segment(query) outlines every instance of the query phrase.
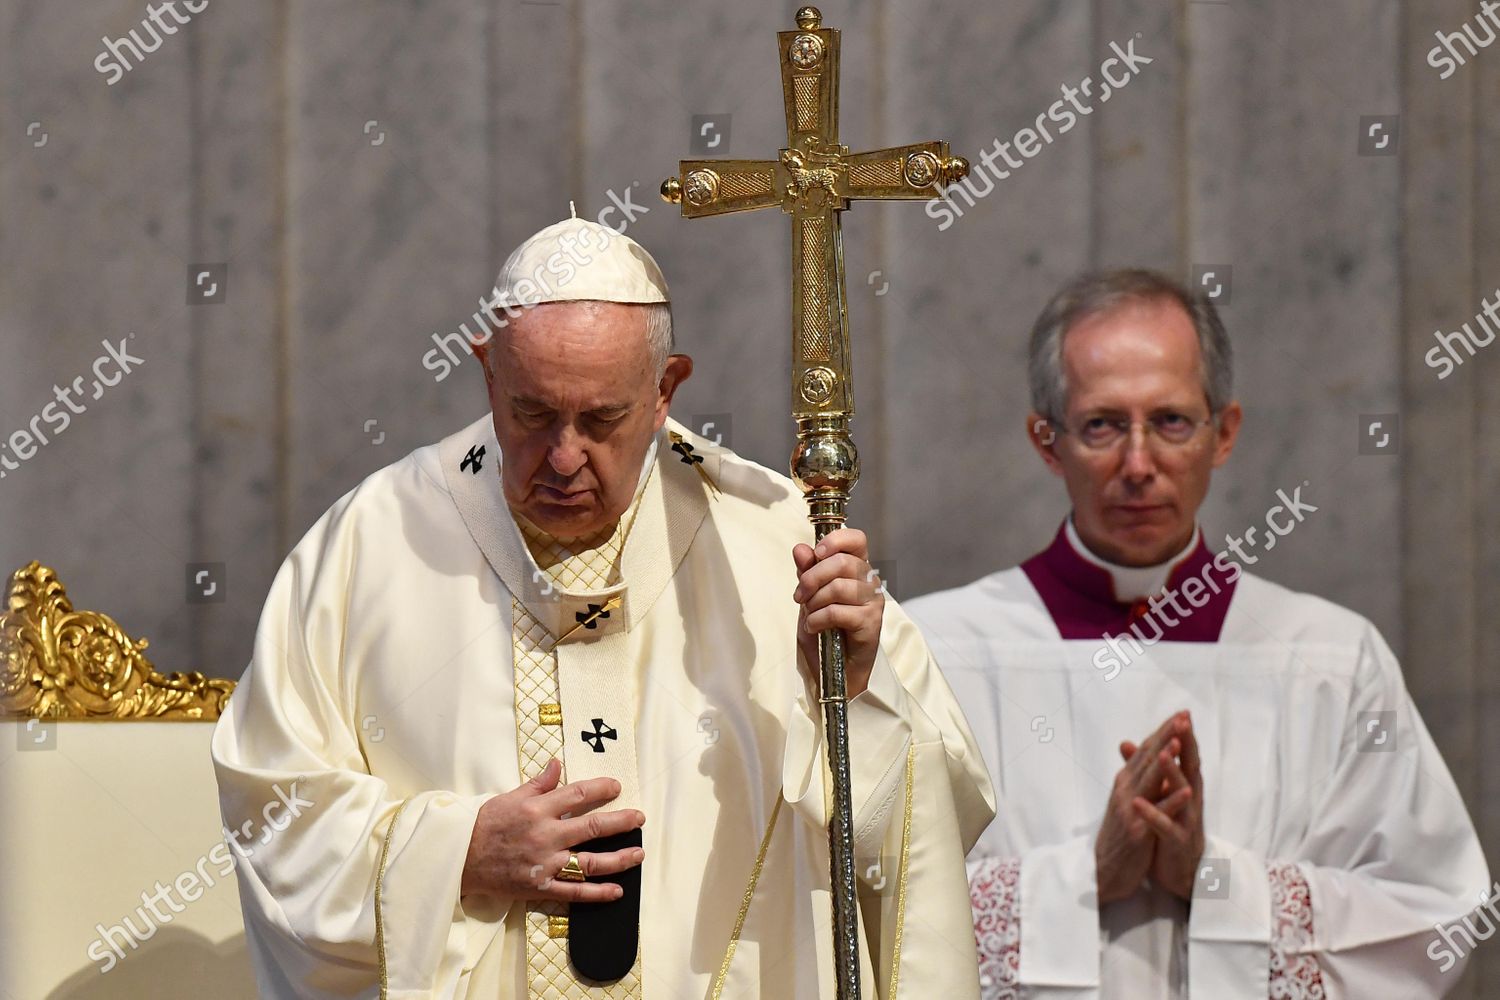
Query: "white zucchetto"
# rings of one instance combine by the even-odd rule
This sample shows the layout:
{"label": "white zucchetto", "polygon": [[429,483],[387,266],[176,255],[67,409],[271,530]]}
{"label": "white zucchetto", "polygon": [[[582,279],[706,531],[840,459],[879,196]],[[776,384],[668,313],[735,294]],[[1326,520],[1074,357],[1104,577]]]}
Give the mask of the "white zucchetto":
{"label": "white zucchetto", "polygon": [[523,308],[550,302],[593,300],[620,303],[660,303],[669,301],[667,285],[661,270],[650,254],[635,241],[608,226],[575,217],[547,226],[521,243],[510,255],[497,276],[491,305],[495,308]]}

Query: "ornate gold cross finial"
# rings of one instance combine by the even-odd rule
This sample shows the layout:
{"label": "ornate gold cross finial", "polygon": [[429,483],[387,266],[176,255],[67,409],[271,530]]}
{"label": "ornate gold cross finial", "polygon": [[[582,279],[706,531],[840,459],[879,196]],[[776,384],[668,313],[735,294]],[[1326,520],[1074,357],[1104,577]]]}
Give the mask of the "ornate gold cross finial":
{"label": "ornate gold cross finial", "polygon": [[853,413],[841,235],[839,216],[855,200],[912,200],[929,198],[969,173],[967,160],[950,154],[948,144],[940,140],[853,154],[838,139],[840,32],[823,26],[815,7],[802,7],[797,14],[798,30],[778,33],[788,141],[775,160],[681,160],[678,175],[664,181],[660,190],[667,201],[681,204],[684,217],[696,218],[777,206],[792,217],[793,331],[792,393],[794,417]]}
{"label": "ornate gold cross finial", "polygon": [[[663,199],[681,205],[684,217],[695,218],[779,206],[792,221],[792,415],[799,429],[790,469],[808,501],[818,539],[843,525],[848,496],[858,478],[858,457],[848,427],[854,410],[840,214],[855,200],[913,200],[930,198],[968,174],[969,162],[950,153],[947,142],[935,141],[857,153],[838,142],[839,31],[823,27],[820,11],[810,6],[797,10],[797,29],[778,33],[788,143],[775,160],[687,160],[660,186]],[[834,808],[830,828],[836,970],[840,1000],[859,1000],[859,952],[842,633],[828,630],[820,634],[819,655]]]}

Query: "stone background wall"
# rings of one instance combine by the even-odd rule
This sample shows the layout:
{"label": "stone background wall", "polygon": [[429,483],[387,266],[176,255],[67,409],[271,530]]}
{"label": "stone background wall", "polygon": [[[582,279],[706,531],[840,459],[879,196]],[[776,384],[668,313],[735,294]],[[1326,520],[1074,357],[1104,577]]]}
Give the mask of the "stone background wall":
{"label": "stone background wall", "polygon": [[[789,449],[787,222],[775,211],[686,224],[654,194],[707,117],[711,155],[772,156],[784,139],[773,32],[792,26],[792,5],[554,0],[243,0],[214,2],[112,85],[96,67],[104,42],[142,28],[142,0],[0,1],[0,431],[10,436],[122,337],[142,364],[0,481],[0,566],[39,559],[57,568],[80,605],[107,610],[151,641],[158,666],[238,675],[274,569],[319,513],[367,473],[479,416],[486,400],[472,359],[439,381],[422,356],[469,317],[511,246],[576,203],[590,217],[618,200],[643,206],[628,230],[661,261],[673,285],[679,342],[699,363],[674,412],[727,426],[734,448],[780,470]],[[902,596],[958,584],[1024,557],[1050,538],[1066,497],[1023,442],[1025,330],[1053,288],[1082,268],[1129,263],[1224,277],[1223,312],[1236,343],[1246,429],[1203,514],[1212,539],[1261,523],[1279,488],[1297,487],[1320,509],[1254,567],[1275,581],[1323,595],[1371,617],[1403,657],[1407,678],[1496,858],[1500,860],[1500,729],[1483,721],[1500,706],[1500,542],[1494,497],[1500,490],[1500,348],[1481,349],[1444,380],[1424,360],[1435,335],[1471,320],[1500,283],[1498,52],[1480,51],[1444,78],[1427,60],[1437,32],[1457,32],[1476,12],[1460,0],[891,2],[824,2],[825,23],[844,29],[843,140],[856,149],[943,137],[971,159],[1027,126],[1128,42],[1151,62],[944,228],[918,204],[857,207],[844,224],[860,404],[855,429],[866,467],[851,516],[870,533]],[[1400,433],[1379,455],[1362,422],[1375,413]],[[1500,981],[1500,952],[1489,952],[1467,985]],[[198,564],[208,564],[213,601],[189,600]]]}

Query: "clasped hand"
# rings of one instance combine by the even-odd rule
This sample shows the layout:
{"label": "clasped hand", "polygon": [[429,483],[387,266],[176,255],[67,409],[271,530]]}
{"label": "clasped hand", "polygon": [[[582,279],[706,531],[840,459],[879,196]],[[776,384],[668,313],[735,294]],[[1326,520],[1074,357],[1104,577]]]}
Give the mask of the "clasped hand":
{"label": "clasped hand", "polygon": [[1170,717],[1139,745],[1125,740],[1119,747],[1125,765],[1116,775],[1095,844],[1096,875],[1100,905],[1126,898],[1138,890],[1146,878],[1182,899],[1190,900],[1205,842],[1202,805],[1203,787],[1199,752],[1189,713],[1183,710]]}

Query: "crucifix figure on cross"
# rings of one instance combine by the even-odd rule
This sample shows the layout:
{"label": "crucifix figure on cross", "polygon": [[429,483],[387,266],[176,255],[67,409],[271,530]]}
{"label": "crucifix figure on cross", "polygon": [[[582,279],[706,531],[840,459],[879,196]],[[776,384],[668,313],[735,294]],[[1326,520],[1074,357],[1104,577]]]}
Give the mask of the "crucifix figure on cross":
{"label": "crucifix figure on cross", "polygon": [[[776,160],[685,160],[660,188],[663,199],[681,205],[684,217],[697,218],[778,206],[792,221],[792,414],[799,438],[791,460],[791,473],[809,502],[809,517],[819,540],[843,525],[845,508],[860,468],[848,425],[854,411],[840,214],[855,200],[914,200],[931,198],[969,173],[968,161],[950,154],[947,141],[934,141],[857,153],[838,143],[839,31],[823,27],[819,10],[805,6],[796,12],[797,30],[778,32],[788,142]],[[843,635],[831,629],[819,634],[819,670],[828,744],[833,810],[829,825],[834,911],[835,959],[840,1000],[859,1000],[859,954]]]}

